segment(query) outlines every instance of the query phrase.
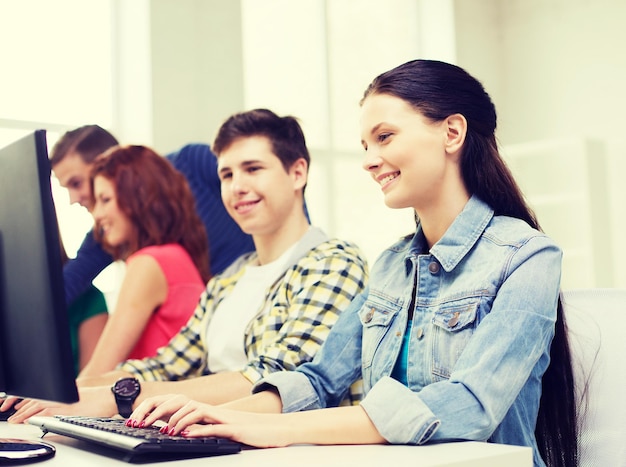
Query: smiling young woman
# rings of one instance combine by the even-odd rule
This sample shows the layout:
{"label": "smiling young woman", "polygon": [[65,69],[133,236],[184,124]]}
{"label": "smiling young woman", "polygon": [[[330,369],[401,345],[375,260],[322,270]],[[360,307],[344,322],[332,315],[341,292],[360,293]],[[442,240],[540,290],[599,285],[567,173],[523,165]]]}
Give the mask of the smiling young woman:
{"label": "smiling young woman", "polygon": [[95,222],[95,238],[114,259],[126,261],[126,271],[115,307],[90,360],[78,376],[83,377],[103,374],[128,358],[140,358],[154,356],[158,348],[166,344],[190,318],[209,278],[208,259],[208,244],[204,227],[195,210],[194,199],[184,176],[166,159],[145,146],[116,146],[96,158],[91,165],[89,181],[91,197],[90,204]]}

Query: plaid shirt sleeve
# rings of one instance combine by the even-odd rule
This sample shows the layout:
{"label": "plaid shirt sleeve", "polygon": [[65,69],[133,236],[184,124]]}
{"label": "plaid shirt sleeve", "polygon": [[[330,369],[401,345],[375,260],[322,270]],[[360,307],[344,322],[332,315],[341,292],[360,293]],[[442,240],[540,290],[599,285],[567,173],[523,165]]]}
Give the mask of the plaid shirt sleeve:
{"label": "plaid shirt sleeve", "polygon": [[206,309],[212,307],[213,295],[210,291],[214,281],[210,281],[206,290],[202,295],[194,313],[186,325],[170,341],[167,345],[159,349],[155,357],[125,361],[117,368],[128,372],[145,381],[175,381],[208,374],[206,367],[206,351],[200,334],[204,328],[203,322],[205,318]]}
{"label": "plaid shirt sleeve", "polygon": [[245,377],[253,383],[275,371],[292,370],[313,358],[341,313],[356,295],[364,289],[368,273],[365,257],[355,245],[339,240],[330,240],[319,245],[302,258],[270,289],[265,310],[249,325],[245,338],[245,346],[249,362],[242,372]]}
{"label": "plaid shirt sleeve", "polygon": [[[333,324],[355,296],[363,290],[369,274],[364,254],[353,244],[337,240],[332,240],[320,244],[305,255],[272,286],[267,294],[263,311],[249,324],[245,337],[245,346],[248,362],[241,374],[253,383],[274,372],[294,369],[301,364],[311,360],[327,336]],[[218,303],[233,288],[238,276],[237,272],[233,277],[212,279],[203,294],[193,316],[184,328],[164,347],[160,349],[155,357],[123,362],[118,368],[128,372],[145,381],[175,381],[208,374],[206,345],[202,334]],[[357,403],[362,397],[361,383],[356,381],[347,397],[345,403]]]}

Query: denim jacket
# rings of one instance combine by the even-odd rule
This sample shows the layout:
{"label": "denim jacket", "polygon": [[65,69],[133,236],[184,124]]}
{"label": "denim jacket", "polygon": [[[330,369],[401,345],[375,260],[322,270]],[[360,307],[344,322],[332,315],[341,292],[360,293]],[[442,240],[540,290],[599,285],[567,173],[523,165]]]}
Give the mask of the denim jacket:
{"label": "denim jacket", "polygon": [[[360,403],[382,436],[392,444],[422,444],[429,441],[478,440],[533,447],[535,466],[544,466],[538,452],[534,433],[541,391],[541,378],[549,362],[549,348],[553,335],[559,291],[562,253],[552,240],[520,220],[494,214],[491,208],[473,196],[442,238],[428,252],[420,227],[413,237],[402,240],[383,252],[372,269],[368,289],[356,298],[336,323],[315,359],[292,372],[278,372],[257,383],[253,389],[256,393],[270,385],[279,389],[285,413],[336,405],[353,381],[362,376],[366,396]],[[409,343],[408,388],[390,376],[400,351],[414,288],[416,293]]]}

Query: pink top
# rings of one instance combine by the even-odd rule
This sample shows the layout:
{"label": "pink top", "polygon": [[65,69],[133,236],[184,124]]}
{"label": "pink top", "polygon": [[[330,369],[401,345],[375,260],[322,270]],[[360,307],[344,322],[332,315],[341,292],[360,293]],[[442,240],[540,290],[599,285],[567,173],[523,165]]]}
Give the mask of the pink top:
{"label": "pink top", "polygon": [[180,244],[167,244],[147,247],[139,250],[127,259],[128,264],[137,256],[147,255],[153,257],[158,263],[166,278],[168,289],[168,294],[166,300],[153,314],[146,326],[139,340],[127,358],[132,359],[138,359],[154,356],[158,348],[164,346],[187,322],[193,313],[201,295],[205,288],[205,284],[187,251]]}

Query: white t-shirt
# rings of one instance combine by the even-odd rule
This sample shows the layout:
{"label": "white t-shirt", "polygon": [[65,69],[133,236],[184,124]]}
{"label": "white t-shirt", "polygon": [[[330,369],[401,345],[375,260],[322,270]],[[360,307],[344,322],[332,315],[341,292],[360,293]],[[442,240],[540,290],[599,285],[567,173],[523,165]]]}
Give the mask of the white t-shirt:
{"label": "white t-shirt", "polygon": [[262,266],[247,265],[242,276],[238,281],[231,293],[218,306],[208,326],[206,337],[208,345],[208,366],[211,372],[234,371],[240,371],[248,362],[244,347],[244,339],[245,331],[251,320],[257,316],[263,304],[267,290],[283,271],[285,263],[289,258],[298,243],[296,243],[280,256],[277,260]]}

